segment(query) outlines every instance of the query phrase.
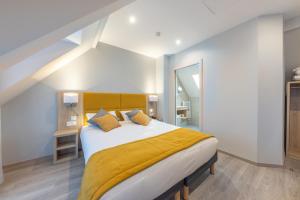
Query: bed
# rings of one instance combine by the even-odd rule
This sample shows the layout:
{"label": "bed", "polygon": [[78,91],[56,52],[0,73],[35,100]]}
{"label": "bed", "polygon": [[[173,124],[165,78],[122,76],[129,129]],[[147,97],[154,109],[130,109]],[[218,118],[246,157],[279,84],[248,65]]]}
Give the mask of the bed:
{"label": "bed", "polygon": [[[135,200],[165,199],[167,195],[174,195],[180,188],[185,187],[185,199],[188,199],[188,186],[192,180],[204,171],[213,166],[216,161],[217,157],[216,151],[218,142],[216,138],[212,137],[202,141],[159,162],[132,176],[118,184],[104,194],[100,199],[103,200]],[[97,152],[123,144],[156,136],[178,129],[178,127],[156,120],[152,120],[148,126],[140,126],[128,121],[121,121],[122,126],[113,130],[108,133],[104,132],[97,127],[86,124],[82,127],[80,136],[84,155],[85,163],[87,163],[90,157]],[[138,108],[146,112],[147,98],[145,95],[132,96],[128,94],[125,95],[129,102],[123,103],[117,101],[118,95],[110,96],[110,102],[115,102],[106,104],[102,101],[105,95],[106,99],[108,94],[102,95],[100,99],[98,94],[89,94],[84,96],[84,113],[94,112],[100,107],[110,110],[122,110]],[[93,103],[95,98],[98,99],[97,103]],[[143,99],[138,102],[137,99]],[[98,103],[101,98],[102,102]],[[121,94],[120,101],[122,100]]]}

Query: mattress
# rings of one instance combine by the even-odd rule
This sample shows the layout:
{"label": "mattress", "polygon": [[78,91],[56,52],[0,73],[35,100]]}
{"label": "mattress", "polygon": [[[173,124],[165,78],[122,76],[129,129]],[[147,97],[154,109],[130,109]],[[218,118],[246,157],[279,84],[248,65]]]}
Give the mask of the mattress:
{"label": "mattress", "polygon": [[[209,138],[185,150],[179,152],[157,163],[120,183],[104,194],[100,200],[150,200],[157,197],[166,191],[178,182],[194,172],[197,169],[209,160],[216,152],[218,142],[216,138]],[[101,150],[134,141],[158,135],[177,129],[178,127],[155,120],[152,120],[148,126],[142,126],[129,122],[121,122],[122,126],[107,133],[102,131],[96,127],[92,126],[87,126],[82,128],[80,137],[81,139],[85,162],[86,163],[93,154]]]}

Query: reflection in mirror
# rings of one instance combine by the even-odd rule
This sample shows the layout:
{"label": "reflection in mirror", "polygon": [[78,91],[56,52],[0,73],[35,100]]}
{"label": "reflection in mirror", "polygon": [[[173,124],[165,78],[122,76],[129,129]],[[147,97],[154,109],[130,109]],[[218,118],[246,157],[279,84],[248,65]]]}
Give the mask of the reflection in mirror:
{"label": "reflection in mirror", "polygon": [[200,65],[198,64],[193,65],[178,69],[175,71],[176,77],[176,116],[176,125],[182,127],[191,128],[196,130],[200,130],[200,104],[201,106],[200,97],[200,77],[202,77],[200,74]]}

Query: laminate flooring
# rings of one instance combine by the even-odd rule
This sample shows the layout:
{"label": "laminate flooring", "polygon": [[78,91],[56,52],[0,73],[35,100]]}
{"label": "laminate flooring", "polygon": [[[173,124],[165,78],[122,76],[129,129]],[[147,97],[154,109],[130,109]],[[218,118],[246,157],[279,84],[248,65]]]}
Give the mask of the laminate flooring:
{"label": "laminate flooring", "polygon": [[[259,167],[236,158],[219,152],[219,159],[216,165],[216,173],[213,177],[207,172],[195,185],[191,187],[191,191],[190,200],[300,200],[300,163],[291,160],[287,161],[287,166],[282,168]],[[46,158],[33,161],[31,161],[3,168],[4,172],[5,182],[0,187],[0,200],[71,200],[76,199],[79,190],[84,167],[84,158],[59,164],[53,165],[51,158]]]}

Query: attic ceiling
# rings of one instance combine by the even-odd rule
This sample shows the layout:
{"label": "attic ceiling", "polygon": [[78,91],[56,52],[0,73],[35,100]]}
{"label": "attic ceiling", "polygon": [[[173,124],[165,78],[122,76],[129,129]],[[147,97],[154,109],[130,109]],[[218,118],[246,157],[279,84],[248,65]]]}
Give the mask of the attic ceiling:
{"label": "attic ceiling", "polygon": [[[126,49],[155,58],[165,54],[171,54],[176,53],[208,38],[231,28],[246,21],[261,15],[283,13],[286,20],[298,16],[300,12],[300,0],[183,0],[138,0],[115,12],[110,16],[104,31],[101,41],[105,43]],[[129,24],[128,20],[131,15],[136,18],[136,24]],[[181,45],[177,46],[174,42],[181,39]],[[157,32],[160,32],[160,37],[155,36]]]}
{"label": "attic ceiling", "polygon": [[29,0],[25,2],[16,0],[5,1],[0,3],[0,24],[1,28],[0,47],[0,105],[1,105],[18,95],[39,81],[43,79],[90,49],[95,48],[101,36],[109,14],[135,0],[88,0],[88,5],[86,1],[73,0],[57,1],[59,0],[47,1]]}
{"label": "attic ceiling", "polygon": [[[95,48],[99,40],[100,41],[152,57],[158,57],[162,55],[175,53],[250,19],[257,16],[274,13],[283,13],[286,19],[293,19],[300,11],[300,0],[294,0],[162,0],[105,0],[101,1],[89,0],[89,4],[78,0],[70,0],[62,1],[54,0],[46,3],[36,0],[29,0],[24,3],[14,0],[1,2],[0,11],[0,25],[3,29],[0,39],[1,43],[0,54],[0,105],[21,93],[38,81],[46,77],[67,63],[81,55],[91,48]],[[289,28],[298,26],[300,20],[291,21]],[[134,18],[135,24],[130,24],[128,20],[130,16]],[[72,12],[64,12],[69,9],[71,4]],[[175,41],[182,43],[176,46]],[[82,12],[75,11],[80,9]]]}

